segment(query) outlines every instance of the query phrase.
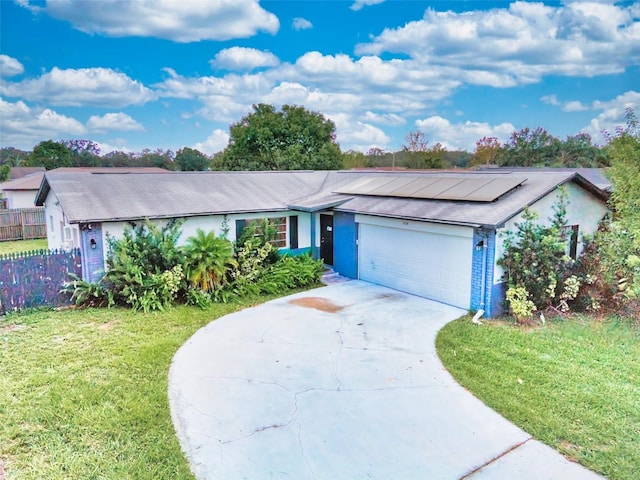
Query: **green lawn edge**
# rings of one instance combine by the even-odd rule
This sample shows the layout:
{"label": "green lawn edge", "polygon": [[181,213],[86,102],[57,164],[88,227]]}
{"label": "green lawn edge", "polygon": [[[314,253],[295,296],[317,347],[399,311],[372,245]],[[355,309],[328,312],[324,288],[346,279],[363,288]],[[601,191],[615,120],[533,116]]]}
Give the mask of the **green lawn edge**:
{"label": "green lawn edge", "polygon": [[168,371],[175,352],[200,328],[223,316],[278,297],[274,295],[249,298],[225,304],[216,304],[205,310],[194,307],[178,306],[166,311],[146,314],[120,308],[90,309],[39,310],[0,318],[0,457],[8,480],[117,479],[193,479],[171,423],[168,395]]}
{"label": "green lawn edge", "polygon": [[640,333],[628,320],[612,317],[604,321],[578,316],[533,328],[518,327],[502,321],[488,321],[479,326],[472,324],[468,316],[448,324],[440,330],[436,338],[437,353],[443,364],[457,381],[487,405],[539,440],[557,450],[568,458],[613,480],[636,480],[640,467]]}

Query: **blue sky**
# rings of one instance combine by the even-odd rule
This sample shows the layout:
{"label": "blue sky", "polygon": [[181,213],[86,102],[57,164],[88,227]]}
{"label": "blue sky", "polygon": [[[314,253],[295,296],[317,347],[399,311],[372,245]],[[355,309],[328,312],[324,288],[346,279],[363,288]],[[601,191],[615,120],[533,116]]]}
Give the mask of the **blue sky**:
{"label": "blue sky", "polygon": [[0,0],[0,145],[30,150],[40,141],[85,138],[98,142],[104,154],[112,150],[179,149],[187,145],[211,155],[227,146],[229,124],[238,121],[257,103],[301,105],[334,120],[341,149],[365,151],[374,146],[389,150],[401,149],[408,131],[422,130],[431,144],[439,142],[450,149],[473,149],[477,139],[494,135],[504,142],[514,129],[541,126],[559,138],[585,131],[598,143],[603,143],[600,132],[624,123],[624,108],[631,105],[640,114],[640,2],[547,2],[354,0],[350,1],[164,0],[46,0]]}

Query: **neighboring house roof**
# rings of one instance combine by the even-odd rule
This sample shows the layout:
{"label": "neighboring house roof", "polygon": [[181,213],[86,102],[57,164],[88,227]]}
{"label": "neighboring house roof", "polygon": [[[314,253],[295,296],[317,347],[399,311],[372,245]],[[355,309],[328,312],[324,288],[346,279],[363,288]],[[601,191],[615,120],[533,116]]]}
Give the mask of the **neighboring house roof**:
{"label": "neighboring house roof", "polygon": [[29,175],[2,183],[0,185],[0,190],[5,191],[21,191],[30,190],[37,191],[41,185],[44,175],[44,171],[36,173],[33,173]]}
{"label": "neighboring house roof", "polygon": [[[497,227],[561,185],[573,181],[602,199],[606,200],[606,193],[575,172],[561,171],[517,172],[405,172],[335,171],[223,172],[176,172],[165,175],[145,174],[98,174],[86,172],[61,172],[51,171],[46,174],[36,199],[37,206],[43,204],[50,189],[54,191],[70,223],[136,220],[142,218],[167,218],[203,215],[294,210],[315,211],[333,207],[337,211],[464,225]],[[336,193],[343,187],[359,179],[372,177],[391,182],[401,176],[461,178],[526,178],[525,182],[492,202],[475,202],[455,200],[438,200]]]}
{"label": "neighboring house roof", "polygon": [[14,180],[20,178],[39,172],[44,172],[46,168],[42,167],[11,167],[10,170],[8,180]]}
{"label": "neighboring house roof", "polygon": [[50,170],[50,172],[79,172],[102,173],[174,173],[169,170],[158,167],[60,167],[56,169]]}

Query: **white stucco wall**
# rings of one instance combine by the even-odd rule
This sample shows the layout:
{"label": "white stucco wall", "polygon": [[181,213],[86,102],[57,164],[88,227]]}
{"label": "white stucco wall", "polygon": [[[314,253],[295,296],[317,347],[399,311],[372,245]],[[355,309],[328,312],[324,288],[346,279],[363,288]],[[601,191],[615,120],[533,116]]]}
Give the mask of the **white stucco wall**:
{"label": "white stucco wall", "polygon": [[[609,211],[606,205],[592,194],[573,182],[569,182],[563,186],[568,196],[567,213],[566,217],[568,225],[579,225],[577,254],[579,255],[583,248],[583,235],[592,235],[596,232],[600,222]],[[545,225],[551,225],[553,214],[553,207],[558,199],[560,190],[556,189],[532,205],[529,209],[538,213],[538,222]],[[497,230],[496,247],[496,262],[504,253],[504,233],[510,230],[516,231],[516,223],[522,222],[524,216],[520,213],[505,223],[504,227]],[[500,283],[504,270],[496,264],[494,271],[494,284]]]}
{"label": "white stucco wall", "polygon": [[35,202],[36,192],[32,190],[7,190],[3,192],[4,196],[7,200],[7,209],[30,208],[35,208]]}
{"label": "white stucco wall", "polygon": [[[298,216],[298,248],[310,248],[310,214],[303,212],[264,212],[260,213],[241,214],[227,215],[227,219],[229,231],[228,238],[232,242],[236,240],[235,224],[236,220],[249,220],[267,218]],[[194,236],[199,228],[207,232],[214,231],[216,235],[221,234],[224,215],[213,215],[209,216],[190,217],[186,219],[181,228],[182,233],[177,243],[180,246],[186,244],[189,237]],[[125,229],[130,226],[129,222],[104,222],[102,225],[102,232],[104,249],[105,261],[108,250],[107,236],[115,238],[121,238]],[[153,220],[152,223],[159,226],[164,226],[169,220]],[[289,229],[287,224],[287,237],[286,244],[290,246]]]}
{"label": "white stucco wall", "polygon": [[58,200],[54,193],[50,191],[45,201],[45,215],[47,227],[47,233],[48,249],[59,249],[63,247],[64,239],[64,232],[65,220],[62,209],[58,204]]}

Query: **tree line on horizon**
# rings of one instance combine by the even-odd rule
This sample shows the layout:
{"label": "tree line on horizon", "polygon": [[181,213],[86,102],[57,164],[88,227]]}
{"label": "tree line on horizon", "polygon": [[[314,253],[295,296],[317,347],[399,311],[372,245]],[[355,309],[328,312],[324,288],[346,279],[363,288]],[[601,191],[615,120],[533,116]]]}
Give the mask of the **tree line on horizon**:
{"label": "tree line on horizon", "polygon": [[[542,127],[526,128],[513,132],[504,144],[496,137],[483,137],[477,141],[474,152],[462,150],[447,150],[441,143],[430,144],[423,131],[409,131],[401,149],[394,152],[375,147],[364,153],[351,150],[343,152],[336,141],[336,125],[321,113],[307,110],[303,107],[284,105],[281,110],[267,104],[253,105],[253,111],[230,126],[230,139],[226,149],[211,156],[189,147],[184,147],[176,152],[160,149],[137,152],[113,151],[102,155],[97,143],[86,139],[64,140],[59,141],[47,140],[41,142],[30,152],[8,147],[0,148],[0,181],[6,180],[11,166],[41,166],[48,170],[60,167],[157,167],[177,171],[238,170],[322,170],[362,168],[432,169],[465,168],[487,165],[528,167],[605,167],[609,165],[607,146],[594,145],[588,133],[578,133],[563,140],[552,135]],[[629,108],[626,115],[635,118],[634,112]]]}

